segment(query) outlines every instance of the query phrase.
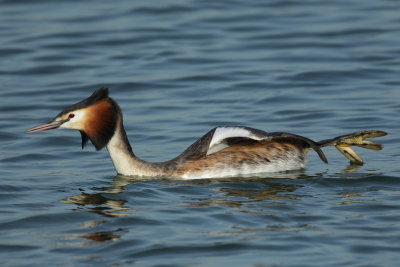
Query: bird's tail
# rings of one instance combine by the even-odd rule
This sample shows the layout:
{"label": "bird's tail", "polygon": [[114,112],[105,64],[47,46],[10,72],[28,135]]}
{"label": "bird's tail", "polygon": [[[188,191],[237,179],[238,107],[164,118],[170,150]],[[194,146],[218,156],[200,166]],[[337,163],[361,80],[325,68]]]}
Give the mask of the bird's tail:
{"label": "bird's tail", "polygon": [[365,131],[361,131],[345,135],[340,136],[330,139],[323,140],[318,142],[319,147],[331,146],[335,146],[343,155],[349,159],[351,163],[363,165],[363,161],[361,157],[350,147],[352,146],[356,146],[368,149],[377,150],[381,150],[384,146],[375,142],[363,140],[367,138],[372,138],[379,137],[387,135],[387,133],[383,131],[375,130],[367,130]]}

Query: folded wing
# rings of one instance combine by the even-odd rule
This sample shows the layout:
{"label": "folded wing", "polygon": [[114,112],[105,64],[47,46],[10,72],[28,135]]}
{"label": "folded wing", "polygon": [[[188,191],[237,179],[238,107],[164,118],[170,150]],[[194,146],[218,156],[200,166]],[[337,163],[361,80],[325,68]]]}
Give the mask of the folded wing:
{"label": "folded wing", "polygon": [[317,143],[307,138],[289,133],[279,132],[268,133],[254,128],[239,126],[233,127],[218,127],[213,129],[199,139],[180,155],[176,160],[194,160],[217,152],[231,146],[245,142],[258,142],[266,140],[283,141],[281,142],[290,141],[295,141],[301,144],[304,149],[310,148],[316,151],[322,161],[327,163],[327,159]]}

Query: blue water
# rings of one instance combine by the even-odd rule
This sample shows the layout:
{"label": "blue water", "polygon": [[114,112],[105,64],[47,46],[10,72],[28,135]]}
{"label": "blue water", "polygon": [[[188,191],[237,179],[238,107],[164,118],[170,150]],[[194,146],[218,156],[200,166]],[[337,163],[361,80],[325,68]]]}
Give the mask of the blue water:
{"label": "blue water", "polygon": [[[188,1],[20,1],[0,1],[0,246],[1,266],[340,266],[397,266],[400,259],[400,140],[399,136],[400,92],[400,1]],[[119,103],[124,113],[125,126],[136,155],[150,161],[163,161],[174,157],[210,129],[219,125],[244,125],[268,131],[286,131],[319,140],[365,129],[381,129],[390,134],[378,140],[386,147],[381,151],[357,150],[365,161],[363,166],[353,166],[334,148],[324,149],[330,164],[324,165],[312,151],[305,170],[259,178],[242,178],[186,181],[117,176],[106,151],[96,152],[92,145],[81,151],[80,136],[76,131],[56,130],[30,135],[23,133],[25,129],[49,120],[65,107],[87,97],[100,86],[109,86],[111,96]]]}

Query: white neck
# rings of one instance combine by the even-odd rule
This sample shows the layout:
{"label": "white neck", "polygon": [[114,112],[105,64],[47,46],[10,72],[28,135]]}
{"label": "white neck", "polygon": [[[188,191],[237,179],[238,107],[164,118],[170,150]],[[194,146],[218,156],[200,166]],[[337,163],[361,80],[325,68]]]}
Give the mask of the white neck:
{"label": "white neck", "polygon": [[107,149],[111,158],[115,168],[118,174],[127,175],[150,176],[148,165],[151,164],[142,160],[141,160],[135,156],[131,148],[121,121],[118,123],[114,134],[107,145]]}

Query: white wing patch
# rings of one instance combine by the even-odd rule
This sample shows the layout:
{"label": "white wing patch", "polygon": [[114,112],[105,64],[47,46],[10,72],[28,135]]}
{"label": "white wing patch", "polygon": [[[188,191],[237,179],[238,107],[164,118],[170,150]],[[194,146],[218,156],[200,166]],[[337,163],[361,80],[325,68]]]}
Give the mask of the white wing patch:
{"label": "white wing patch", "polygon": [[259,135],[254,134],[252,131],[243,127],[217,127],[214,133],[207,152],[207,155],[217,152],[229,146],[225,143],[223,141],[228,138],[239,137],[249,138],[255,140],[262,140],[267,138],[266,136],[262,137]]}

